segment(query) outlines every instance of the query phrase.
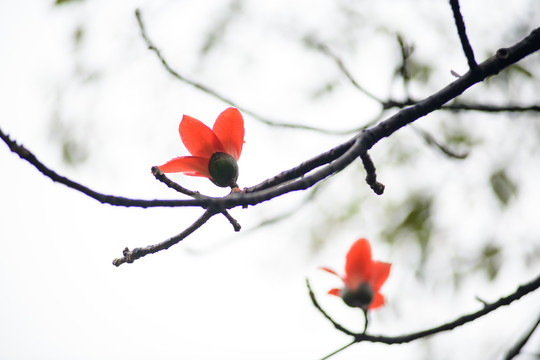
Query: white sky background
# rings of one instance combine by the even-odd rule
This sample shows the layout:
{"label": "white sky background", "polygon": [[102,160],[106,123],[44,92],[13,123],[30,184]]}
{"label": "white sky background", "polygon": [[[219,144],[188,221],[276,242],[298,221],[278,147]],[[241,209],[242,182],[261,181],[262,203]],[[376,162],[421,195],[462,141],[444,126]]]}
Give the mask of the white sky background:
{"label": "white sky background", "polygon": [[[321,303],[337,320],[352,328],[361,329],[362,314],[323,294],[338,282],[316,268],[325,265],[342,272],[345,251],[361,235],[372,240],[375,258],[393,263],[392,275],[383,289],[389,304],[371,315],[370,331],[375,334],[398,335],[434,326],[481,308],[474,296],[493,302],[535,276],[540,268],[537,261],[527,266],[523,260],[539,244],[540,228],[538,222],[539,180],[538,124],[531,118],[477,115],[469,130],[485,137],[481,148],[463,162],[449,160],[426,146],[409,128],[376,145],[372,153],[381,181],[387,185],[386,195],[377,198],[364,183],[364,173],[351,168],[334,177],[318,200],[277,225],[243,235],[234,233],[226,219],[217,216],[178,246],[116,268],[111,263],[125,247],[147,246],[173,236],[191,224],[202,212],[197,209],[137,209],[106,206],[62,185],[53,183],[0,144],[0,359],[319,359],[350,341],[332,327],[311,305],[304,282],[309,277]],[[453,81],[449,69],[465,73],[466,67],[447,1],[417,1],[414,8],[398,0],[381,9],[369,2],[337,1],[246,1],[215,48],[202,57],[199,53],[209,32],[226,16],[229,1],[88,1],[56,7],[45,1],[0,1],[0,127],[32,151],[50,168],[99,192],[134,198],[174,198],[178,195],[154,179],[149,168],[186,153],[176,130],[182,114],[189,114],[210,125],[227,105],[172,78],[143,43],[133,12],[139,6],[149,34],[173,68],[212,87],[249,108],[276,119],[333,129],[350,129],[369,121],[377,114],[378,106],[352,88],[327,57],[302,45],[300,40],[309,35],[323,41],[340,53],[363,85],[378,96],[387,97],[393,68],[399,61],[399,50],[390,35],[368,29],[380,21],[414,39],[419,58],[433,64],[433,80],[416,94],[419,98]],[[371,358],[492,358],[504,353],[540,314],[540,294],[534,294],[475,323],[426,341],[398,346],[358,343],[333,359]],[[348,139],[268,127],[246,115],[246,142],[240,163],[240,187],[253,185]],[[405,247],[390,248],[376,240],[387,205],[415,190],[439,185],[438,224],[440,228],[430,267],[430,279],[420,282],[413,274],[416,252]],[[519,4],[501,1],[487,17],[480,9],[492,0],[461,4],[479,62],[499,47],[512,44],[527,34],[515,35],[500,25],[513,22],[540,23],[539,15],[523,0]],[[484,236],[507,242],[504,267],[496,282],[490,284],[483,274],[470,274],[457,296],[453,291],[448,265],[453,254],[479,251],[475,240]],[[494,162],[512,159],[522,194],[504,214],[486,189],[485,174]],[[246,231],[263,219],[294,207],[305,194],[290,194],[256,207],[231,211]],[[346,202],[353,187],[365,187],[354,195],[365,204],[353,221],[328,235],[321,224],[325,215]],[[422,156],[405,172],[390,157],[394,141],[407,143]],[[89,154],[85,162],[73,167],[61,160],[62,137],[73,139]],[[213,195],[226,195],[207,180],[180,176],[170,176],[189,188]],[[508,92],[490,92],[493,99],[506,99],[516,92],[523,101],[538,99],[525,84]],[[435,129],[452,115],[446,115],[418,121],[425,129]],[[312,94],[337,79],[336,91],[316,99]],[[311,240],[316,231],[329,237],[318,252]],[[507,135],[509,125],[525,121],[531,126]],[[79,47],[72,40],[78,26],[84,30]],[[529,345],[538,352],[538,335]],[[482,97],[482,89],[473,89],[472,96]]]}

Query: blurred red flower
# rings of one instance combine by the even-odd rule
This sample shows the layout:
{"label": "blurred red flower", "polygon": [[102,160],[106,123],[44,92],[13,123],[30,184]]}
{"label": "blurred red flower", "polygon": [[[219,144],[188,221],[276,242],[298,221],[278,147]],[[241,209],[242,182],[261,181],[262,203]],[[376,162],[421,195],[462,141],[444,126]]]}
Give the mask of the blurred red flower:
{"label": "blurred red flower", "polygon": [[238,169],[237,162],[241,154],[244,141],[244,125],[243,118],[238,109],[231,107],[222,112],[218,117],[212,129],[208,127],[200,121],[184,114],[179,126],[179,134],[183,143],[192,156],[177,157],[158,167],[163,173],[173,173],[180,172],[190,176],[207,177],[217,185],[223,187],[237,187],[236,182],[238,175]]}
{"label": "blurred red flower", "polygon": [[341,289],[335,288],[330,290],[328,293],[342,298],[348,306],[361,308],[365,311],[377,308],[383,305],[385,301],[383,296],[379,291],[382,286],[388,277],[390,272],[391,264],[372,260],[371,248],[368,240],[361,238],[352,245],[346,256],[345,271],[345,275],[341,276],[331,269],[323,267],[322,269],[341,278],[345,286]]}

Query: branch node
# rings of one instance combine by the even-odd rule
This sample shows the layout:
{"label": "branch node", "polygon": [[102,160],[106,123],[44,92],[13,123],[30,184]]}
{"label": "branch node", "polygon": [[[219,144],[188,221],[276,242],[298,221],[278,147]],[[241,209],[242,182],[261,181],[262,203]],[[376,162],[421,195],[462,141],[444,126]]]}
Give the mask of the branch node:
{"label": "branch node", "polygon": [[502,48],[498,50],[497,50],[496,54],[497,58],[504,60],[508,59],[510,54],[507,48]]}

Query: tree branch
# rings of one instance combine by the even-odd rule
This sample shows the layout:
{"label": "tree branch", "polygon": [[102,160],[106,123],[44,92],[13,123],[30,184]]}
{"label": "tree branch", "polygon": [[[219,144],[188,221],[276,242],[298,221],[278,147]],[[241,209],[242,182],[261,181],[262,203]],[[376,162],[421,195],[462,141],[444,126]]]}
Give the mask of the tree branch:
{"label": "tree branch", "polygon": [[[175,182],[171,180],[156,166],[151,168],[152,173],[156,178],[158,180],[162,182],[167,186],[181,193],[192,197],[196,199],[201,197],[201,194],[197,191],[192,191],[185,188],[181,186]],[[220,211],[227,219],[231,224],[235,232],[241,231],[241,225],[231,216],[227,210]]]}
{"label": "tree branch", "polygon": [[458,33],[462,46],[464,52],[468,62],[469,68],[473,71],[477,66],[473,51],[467,36],[464,21],[460,9],[459,0],[450,0],[450,4],[452,9]]}
{"label": "tree branch", "polygon": [[214,215],[219,212],[212,209],[207,209],[199,219],[198,219],[191,225],[179,234],[160,243],[142,248],[137,248],[130,250],[126,247],[123,252],[123,257],[119,258],[113,260],[113,264],[117,267],[124,263],[132,263],[136,260],[149,254],[153,254],[162,250],[164,250],[178,243],[195,231],[208,221]]}
{"label": "tree branch", "polygon": [[[403,109],[391,117],[360,133],[348,141],[297,166],[244,191],[231,194],[223,198],[217,198],[200,195],[197,199],[181,200],[138,200],[102,194],[97,192],[58,174],[45,166],[29,151],[22,146],[17,144],[0,130],[0,137],[8,146],[11,150],[30,163],[46,176],[69,187],[81,192],[101,202],[119,206],[150,207],[169,207],[198,206],[206,208],[211,205],[221,209],[228,209],[239,206],[255,205],[290,192],[307,189],[320,181],[340,171],[384,137],[388,137],[397,130],[438,109],[448,101],[457,97],[470,87],[488,77],[497,73],[540,48],[540,28],[537,28],[528,36],[511,47],[498,50],[496,55],[481,63],[474,72],[470,71],[433,95],[409,107]],[[323,167],[309,176],[302,176],[319,167]]]}
{"label": "tree branch", "polygon": [[360,156],[367,174],[366,178],[366,182],[377,195],[382,195],[384,191],[385,186],[381,183],[377,181],[376,171],[375,167],[371,158],[367,152],[363,153]]}
{"label": "tree branch", "polygon": [[540,288],[540,276],[530,282],[520,286],[512,293],[508,296],[504,297],[493,303],[486,303],[481,310],[462,316],[448,323],[418,332],[399,336],[383,336],[371,335],[363,333],[355,333],[345,328],[333,320],[319,305],[308,283],[308,288],[310,292],[310,296],[314,306],[333,324],[335,328],[350,336],[354,336],[355,342],[360,342],[364,341],[388,344],[401,344],[411,342],[418,339],[434,335],[441,332],[452,330],[475,320],[503,306],[505,306]]}
{"label": "tree branch", "polygon": [[[443,105],[440,109],[454,112],[465,111],[478,111],[491,113],[504,112],[540,112],[540,104],[524,106],[512,104],[505,105],[481,104],[477,104],[458,102],[455,102]],[[383,108],[387,110],[394,107],[399,108],[405,108],[405,107],[414,105],[419,101],[413,100],[404,101],[388,100],[383,103]]]}
{"label": "tree branch", "polygon": [[221,211],[221,212],[231,224],[232,225],[235,232],[239,232],[241,230],[241,226],[236,219],[233,218],[227,210],[226,210]]}
{"label": "tree branch", "polygon": [[293,180],[301,177],[313,170],[319,167],[327,164],[339,158],[354,144],[356,137],[353,137],[352,139],[326,152],[312,158],[291,169],[284,171],[277,175],[264,181],[257,185],[246,189],[246,193],[258,192],[259,191],[282,185]]}
{"label": "tree branch", "polygon": [[476,104],[456,103],[444,105],[443,109],[447,110],[456,111],[466,111],[470,110],[494,113],[499,112],[540,112],[540,105],[518,106],[520,105],[505,105],[501,106],[485,104]]}
{"label": "tree branch", "polygon": [[323,315],[327,320],[329,320],[336,329],[348,335],[352,336],[356,336],[356,333],[349,330],[344,327],[331,318],[322,308],[318,303],[315,296],[314,292],[312,290],[308,279],[306,279],[306,285],[308,289],[310,298],[311,298],[313,304]]}
{"label": "tree branch", "polygon": [[[208,218],[217,213],[239,206],[245,207],[261,203],[291,192],[307,189],[321,181],[341,171],[359,157],[363,157],[365,166],[367,163],[368,182],[377,181],[373,178],[374,170],[370,171],[370,161],[366,162],[366,153],[375,144],[382,139],[389,136],[399,129],[440,108],[447,102],[459,96],[468,88],[536,51],[540,48],[540,28],[537,28],[528,36],[511,47],[498,50],[496,54],[433,95],[409,107],[403,109],[391,117],[368,129],[362,131],[346,142],[303,163],[296,167],[281,173],[257,185],[239,192],[233,192],[227,196],[219,198],[205,196],[170,183],[158,174],[158,178],[177,190],[195,198],[182,200],[146,200],[132,199],[99,193],[66,177],[60,175],[47,167],[33,154],[23,146],[19,145],[0,129],[0,137],[12,151],[31,164],[43,174],[52,180],[63,184],[100,202],[118,206],[141,207],[176,207],[195,206],[209,209],[205,213]],[[156,245],[145,249],[127,250],[123,258],[116,260],[120,263],[135,259],[161,249]],[[179,241],[199,227],[198,221],[182,233]],[[224,213],[236,229],[238,224]],[[200,220],[206,222],[203,216]]]}
{"label": "tree branch", "polygon": [[527,343],[534,332],[538,327],[540,324],[540,317],[539,317],[536,322],[531,328],[510,350],[504,359],[506,360],[510,360],[517,356],[525,345]]}
{"label": "tree branch", "polygon": [[156,166],[155,166],[151,168],[152,173],[156,179],[163,183],[170,188],[174,189],[175,190],[180,193],[187,195],[194,198],[198,198],[202,195],[197,191],[192,191],[185,188],[176,183],[171,180]]}
{"label": "tree branch", "polygon": [[511,47],[499,49],[496,54],[476,67],[474,71],[471,70],[441,90],[434,94],[410,107],[403,109],[393,116],[370,129],[374,138],[379,139],[390,135],[400,128],[422,117],[435,110],[439,109],[447,102],[459,96],[467,89],[477,83],[482,81],[488,77],[496,74],[505,68],[519,61],[530,54],[539,50],[540,46],[540,27],[534,30],[525,38]]}

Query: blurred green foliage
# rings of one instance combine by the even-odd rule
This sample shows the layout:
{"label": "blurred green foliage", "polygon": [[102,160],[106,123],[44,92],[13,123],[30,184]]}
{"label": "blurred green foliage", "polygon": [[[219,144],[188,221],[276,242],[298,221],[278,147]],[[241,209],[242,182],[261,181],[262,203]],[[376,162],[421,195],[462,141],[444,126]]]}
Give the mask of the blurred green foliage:
{"label": "blurred green foliage", "polygon": [[445,142],[449,145],[460,150],[468,150],[472,147],[480,143],[480,139],[475,139],[467,130],[465,126],[461,124],[456,124],[455,121],[450,121],[447,123],[443,123],[441,126]]}
{"label": "blurred green foliage", "polygon": [[465,280],[471,273],[480,271],[485,273],[485,274],[490,281],[495,280],[499,273],[503,259],[503,249],[500,245],[496,243],[494,239],[491,239],[486,241],[475,255],[459,255],[454,259],[452,268],[453,284],[455,289],[459,288],[463,280]]}
{"label": "blurred green foliage", "polygon": [[476,269],[484,271],[490,280],[494,280],[498,274],[501,265],[502,259],[502,250],[499,246],[494,244],[493,242],[488,242],[483,248],[477,262]]}
{"label": "blurred green foliage", "polygon": [[393,246],[402,241],[414,241],[420,251],[420,262],[417,271],[421,270],[427,258],[429,245],[433,228],[432,215],[433,195],[422,193],[412,193],[400,204],[390,206],[387,212],[387,218],[385,227],[381,234],[384,241]]}
{"label": "blurred green foliage", "polygon": [[54,5],[61,5],[69,3],[80,2],[84,1],[82,0],[56,0]]}
{"label": "blurred green foliage", "polygon": [[85,34],[84,29],[82,26],[78,26],[75,30],[74,32],[74,36],[73,37],[75,46],[77,47],[81,45]]}
{"label": "blurred green foliage", "polygon": [[65,163],[69,165],[74,166],[84,162],[88,157],[88,152],[84,146],[75,141],[71,139],[65,138],[62,143],[62,158]]}
{"label": "blurred green foliage", "polygon": [[491,188],[496,197],[502,205],[506,206],[509,203],[510,199],[516,195],[518,190],[517,186],[508,176],[505,169],[499,169],[493,173],[490,177],[490,182]]}
{"label": "blurred green foliage", "polygon": [[314,100],[316,100],[324,96],[329,94],[335,90],[338,85],[338,81],[328,81],[326,82],[325,82],[318,88],[313,91],[311,96],[312,96]]}
{"label": "blurred green foliage", "polygon": [[424,63],[417,59],[409,59],[407,63],[407,67],[409,75],[411,80],[416,80],[422,83],[426,83],[430,80],[430,76],[433,70],[432,66],[428,65],[429,64]]}
{"label": "blurred green foliage", "polygon": [[361,210],[364,203],[361,196],[353,194],[348,202],[339,207],[331,206],[330,207],[326,206],[319,212],[322,216],[322,218],[318,216],[310,228],[310,245],[313,252],[320,250],[325,243],[334,237],[345,224],[348,224],[353,221]]}
{"label": "blurred green foliage", "polygon": [[401,63],[394,71],[394,77],[400,77],[406,85],[412,80],[415,80],[425,85],[430,79],[433,68],[428,64],[421,61],[420,59],[413,57],[415,48],[414,44],[407,42],[402,34],[398,33],[396,35],[396,39],[400,47],[401,53]]}

